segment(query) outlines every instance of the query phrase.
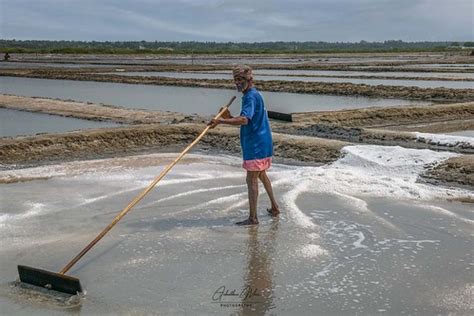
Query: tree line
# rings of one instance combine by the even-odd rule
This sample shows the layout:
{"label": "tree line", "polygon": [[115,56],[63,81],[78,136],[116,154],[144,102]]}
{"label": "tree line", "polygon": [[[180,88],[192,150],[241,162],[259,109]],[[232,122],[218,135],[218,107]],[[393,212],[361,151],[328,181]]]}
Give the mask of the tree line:
{"label": "tree line", "polygon": [[147,53],[164,54],[168,53],[185,54],[202,54],[211,53],[215,54],[224,53],[230,54],[235,53],[306,53],[329,52],[389,52],[412,51],[437,51],[451,49],[459,49],[465,46],[474,47],[474,42],[432,42],[428,41],[412,42],[406,42],[399,40],[389,40],[381,42],[370,42],[366,41],[352,42],[316,42],[312,41],[304,42],[287,42],[283,41],[269,42],[209,42],[187,41],[182,42],[160,41],[73,41],[61,40],[57,41],[41,40],[13,40],[0,39],[0,50],[4,52],[19,53],[115,53]]}

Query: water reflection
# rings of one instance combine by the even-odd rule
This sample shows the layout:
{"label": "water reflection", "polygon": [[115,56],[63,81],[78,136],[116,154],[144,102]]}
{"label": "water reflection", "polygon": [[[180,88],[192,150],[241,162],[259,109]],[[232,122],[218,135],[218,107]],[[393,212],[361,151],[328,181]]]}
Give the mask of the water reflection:
{"label": "water reflection", "polygon": [[273,300],[274,296],[273,271],[272,266],[275,259],[276,239],[279,226],[279,220],[275,219],[272,223],[267,233],[263,233],[263,228],[258,226],[259,225],[248,228],[247,252],[247,264],[244,275],[243,284],[244,294],[242,298],[240,310],[240,315],[263,315],[275,307]]}

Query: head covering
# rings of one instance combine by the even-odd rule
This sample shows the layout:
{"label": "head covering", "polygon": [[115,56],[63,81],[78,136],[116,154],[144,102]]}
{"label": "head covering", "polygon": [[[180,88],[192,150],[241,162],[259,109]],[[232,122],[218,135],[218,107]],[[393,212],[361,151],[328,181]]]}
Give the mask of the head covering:
{"label": "head covering", "polygon": [[250,66],[246,65],[238,65],[240,66],[236,66],[233,70],[233,77],[235,78],[239,77],[244,79],[248,81],[253,80],[252,69]]}

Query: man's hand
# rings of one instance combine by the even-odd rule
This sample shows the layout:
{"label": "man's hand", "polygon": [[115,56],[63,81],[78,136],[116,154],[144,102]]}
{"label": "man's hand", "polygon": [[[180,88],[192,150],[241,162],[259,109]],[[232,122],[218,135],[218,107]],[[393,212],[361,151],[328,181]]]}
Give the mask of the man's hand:
{"label": "man's hand", "polygon": [[216,126],[220,124],[220,120],[219,122],[220,119],[213,119],[208,123],[208,127],[209,125],[211,129],[215,128]]}
{"label": "man's hand", "polygon": [[[222,114],[219,119],[213,119],[207,124],[212,127],[210,128],[214,128],[218,125],[222,123],[221,119],[227,119],[232,118],[232,117],[229,110],[227,108]],[[219,113],[224,109],[222,108],[220,108]]]}
{"label": "man's hand", "polygon": [[[230,111],[227,109],[226,109],[221,116],[221,118],[225,119],[232,118]],[[219,112],[222,111],[222,107],[219,111]]]}

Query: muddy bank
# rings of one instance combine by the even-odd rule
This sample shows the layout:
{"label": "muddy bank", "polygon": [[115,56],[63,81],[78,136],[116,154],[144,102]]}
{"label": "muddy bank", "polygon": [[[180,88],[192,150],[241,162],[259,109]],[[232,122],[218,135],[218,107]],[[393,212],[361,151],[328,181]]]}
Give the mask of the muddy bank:
{"label": "muddy bank", "polygon": [[343,126],[332,124],[325,124],[321,123],[303,127],[286,128],[286,133],[293,133],[299,135],[309,136],[332,139],[336,139],[344,141],[369,144],[389,146],[400,146],[408,148],[421,149],[426,149],[448,151],[460,153],[474,153],[474,148],[471,144],[463,142],[459,142],[455,144],[447,144],[441,143],[427,139],[418,137],[414,134],[406,132],[402,132],[354,127]]}
{"label": "muddy bank", "polygon": [[[151,112],[124,109],[88,103],[37,98],[0,95],[0,105],[4,104],[11,108],[89,119],[108,120],[131,124],[149,124],[124,127],[83,131],[60,134],[54,134],[0,139],[0,162],[3,168],[16,168],[29,165],[47,164],[62,161],[123,156],[139,153],[160,152],[166,151],[179,152],[195,138],[203,129],[205,125],[196,123],[207,119],[168,112]],[[425,121],[428,127],[432,120],[442,120],[448,122],[458,118],[473,118],[473,103],[414,107],[378,108],[296,114],[298,118],[295,123],[271,122],[274,133],[275,157],[277,161],[293,163],[329,163],[341,157],[340,149],[351,142],[385,145],[397,145],[414,148],[427,148],[437,150],[447,150],[464,153],[473,153],[473,148],[461,144],[448,147],[417,138],[413,134],[372,128],[378,126],[396,127],[400,124],[418,124]],[[240,155],[240,144],[237,128],[221,126],[209,132],[199,144],[196,149],[214,152],[225,152]],[[434,169],[433,179],[443,179],[454,184],[459,174],[460,184],[471,183],[469,173],[472,168],[463,166],[465,159],[456,164],[448,164],[449,168]],[[193,124],[173,124],[190,120]]]}
{"label": "muddy bank", "polygon": [[[425,123],[429,125],[435,123],[462,121],[465,125],[458,125],[457,130],[469,129],[462,126],[471,126],[469,122],[474,121],[474,102],[467,103],[443,104],[424,106],[408,106],[367,108],[346,110],[297,113],[292,114],[293,123],[284,123],[277,121],[272,121],[272,126],[288,128],[294,126],[305,126],[313,124],[333,124],[351,127],[369,127],[386,128],[396,130],[403,130],[407,127]],[[74,117],[77,118],[130,124],[203,122],[210,118],[191,115],[186,115],[175,112],[152,111],[128,109],[110,105],[105,105],[87,102],[67,101],[47,98],[4,95],[0,95],[0,107],[12,109]]]}
{"label": "muddy bank", "polygon": [[422,174],[422,178],[426,181],[436,184],[459,184],[467,186],[474,188],[474,155],[463,155],[463,156],[451,158],[445,161],[438,165],[431,168]]}
{"label": "muddy bank", "polygon": [[312,124],[319,123],[334,124],[355,127],[355,126],[368,127],[375,127],[398,126],[408,124],[428,123],[457,120],[467,120],[474,119],[474,102],[466,102],[468,103],[446,104],[442,104],[426,106],[409,106],[368,108],[337,111],[327,111],[300,113],[294,113],[292,116],[295,122],[303,124]]}
{"label": "muddy bank", "polygon": [[[363,84],[287,81],[271,80],[273,81],[256,81],[256,87],[263,91],[311,94],[342,95],[340,96],[361,96],[383,98],[394,98],[451,102],[462,101],[474,101],[474,89],[425,88],[398,86],[387,86],[383,85],[373,86]],[[48,69],[24,70],[11,70],[5,69],[0,71],[0,76],[12,76],[33,78],[54,79],[107,82],[137,84],[158,85],[215,88],[234,89],[234,83],[230,80],[200,79],[201,80],[160,77],[122,76],[111,74],[85,73],[76,70]]]}
{"label": "muddy bank", "polygon": [[436,121],[430,122],[425,122],[409,124],[401,125],[391,125],[383,128],[390,129],[388,130],[407,131],[419,132],[430,133],[448,133],[460,131],[470,130],[474,130],[474,118],[470,118],[465,120],[457,120],[457,119],[445,121],[437,122]]}
{"label": "muddy bank", "polygon": [[99,121],[111,121],[124,124],[142,124],[159,123],[164,124],[203,121],[204,118],[196,116],[186,115],[178,112],[158,111],[132,110],[110,105],[95,104],[89,102],[67,101],[36,97],[25,97],[10,95],[0,95],[0,107],[11,109],[70,117]]}
{"label": "muddy bank", "polygon": [[[65,161],[134,155],[138,153],[169,152],[178,152],[185,148],[205,127],[201,124],[190,124],[160,125],[150,124],[131,127],[125,127],[46,135],[41,135],[30,137],[20,137],[12,139],[0,139],[0,164],[3,169],[18,168],[29,166],[41,165]],[[342,141],[321,139],[313,137],[288,135],[278,133],[274,133],[274,144],[275,158],[277,162],[318,164],[323,163],[329,163],[338,159],[341,155],[341,148],[350,144]],[[474,186],[474,159],[472,155],[466,155],[451,159],[429,170],[423,176],[423,180],[435,183],[444,183]],[[218,127],[207,134],[197,146],[196,150],[215,152],[222,152],[240,155],[240,142],[237,128]],[[392,143],[407,136],[394,133]],[[8,183],[16,182],[16,179],[4,179]]]}
{"label": "muddy bank", "polygon": [[[60,134],[42,135],[31,137],[19,137],[12,139],[0,139],[0,164],[6,165],[15,164],[16,166],[38,164],[47,162],[93,158],[114,155],[125,155],[145,151],[149,152],[162,150],[168,148],[175,150],[181,150],[192,141],[206,126],[201,124],[152,125],[125,127],[93,130]],[[301,137],[274,133],[274,144],[275,158],[283,160],[290,160],[311,163],[327,163],[335,160],[340,157],[340,150],[346,143],[340,141],[319,139],[312,137]],[[240,153],[240,145],[238,129],[220,127],[209,132],[201,141],[198,148],[205,150],[216,150],[235,154]]]}
{"label": "muddy bank", "polygon": [[[341,140],[345,141],[363,143],[383,145],[397,145],[414,148],[427,148],[437,150],[446,150],[464,153],[470,153],[474,150],[468,145],[464,144],[450,145],[440,145],[427,140],[419,139],[413,134],[379,129],[383,127],[389,129],[396,129],[407,124],[419,124],[425,122],[425,126],[432,126],[435,121],[451,122],[458,121],[474,123],[474,103],[453,104],[426,106],[404,107],[371,108],[339,111],[301,113],[293,115],[294,123],[289,123],[272,120],[271,124],[274,131],[284,134],[291,134]],[[190,122],[199,123],[207,122],[210,118],[167,112],[134,110],[83,102],[65,101],[43,98],[24,97],[8,95],[0,95],[0,107],[67,116],[78,118],[133,124],[170,124]],[[458,131],[461,125],[457,124]]]}
{"label": "muddy bank", "polygon": [[[470,78],[465,78],[459,77],[461,78],[447,77],[414,77],[392,76],[387,76],[365,75],[344,75],[343,73],[340,75],[321,75],[299,74],[290,74],[280,75],[278,76],[293,77],[316,78],[335,78],[358,79],[364,79],[387,80],[412,80],[417,81],[415,80],[430,81],[469,81],[474,82],[474,79]],[[258,74],[258,77],[266,77],[275,76],[275,74]],[[208,73],[213,73],[211,72],[205,72]]]}

